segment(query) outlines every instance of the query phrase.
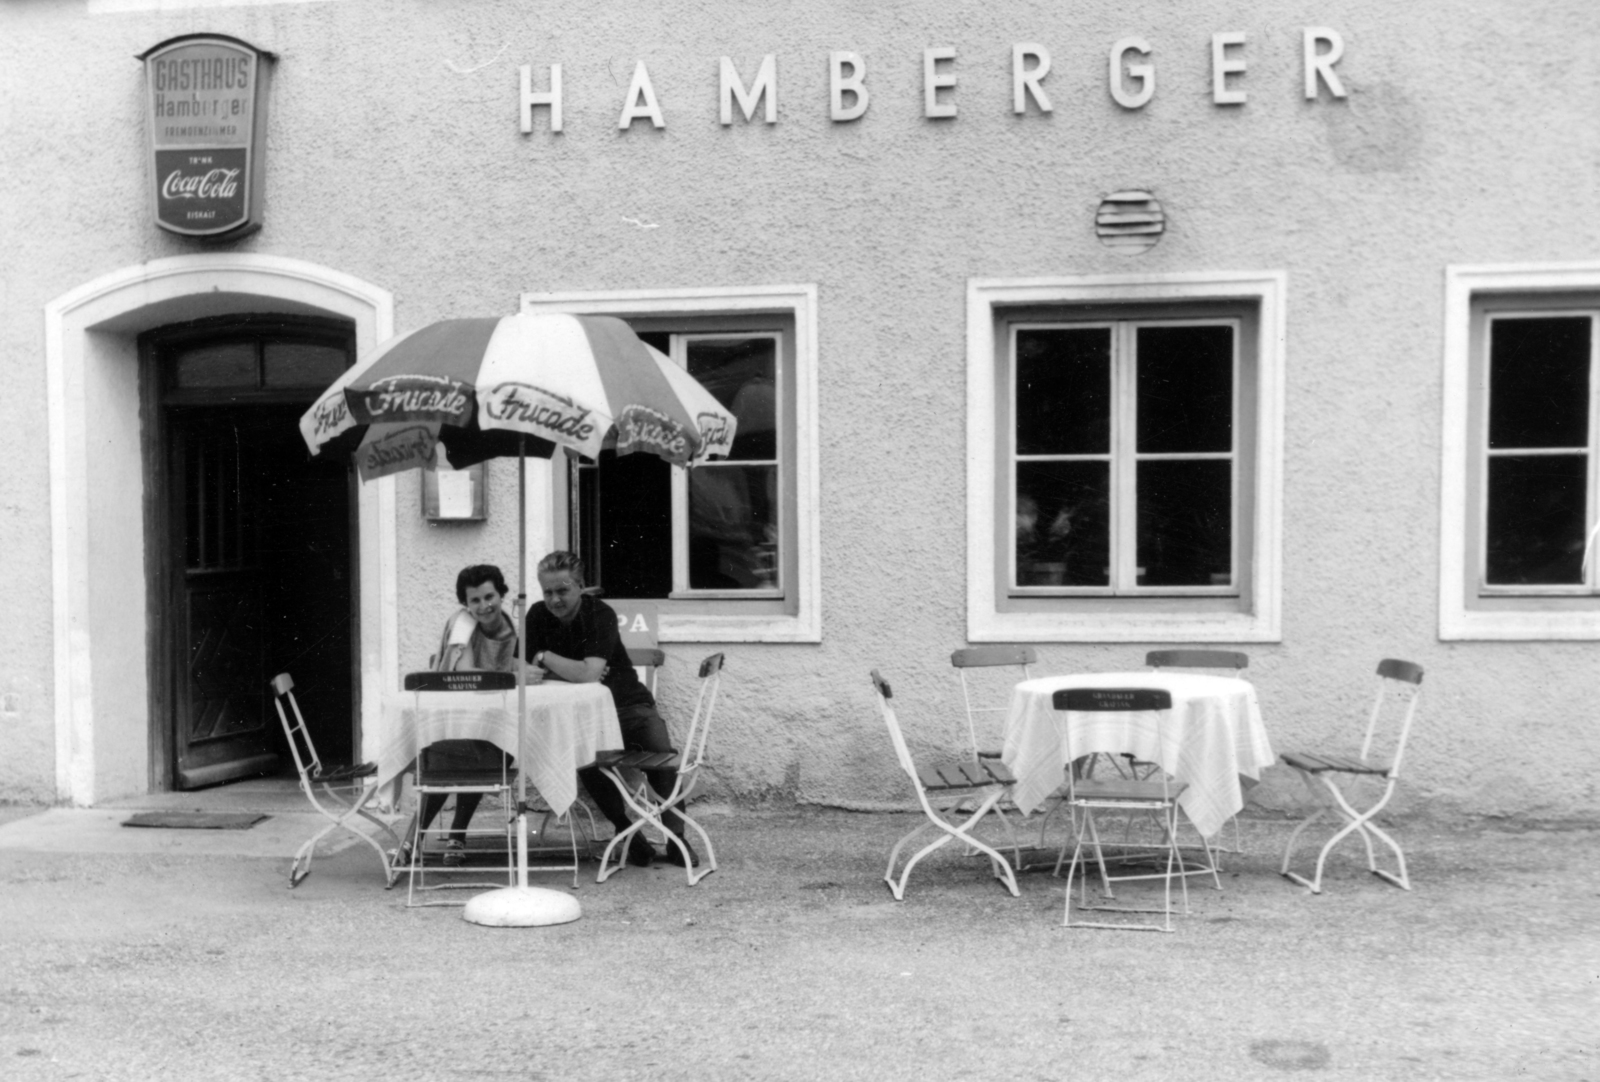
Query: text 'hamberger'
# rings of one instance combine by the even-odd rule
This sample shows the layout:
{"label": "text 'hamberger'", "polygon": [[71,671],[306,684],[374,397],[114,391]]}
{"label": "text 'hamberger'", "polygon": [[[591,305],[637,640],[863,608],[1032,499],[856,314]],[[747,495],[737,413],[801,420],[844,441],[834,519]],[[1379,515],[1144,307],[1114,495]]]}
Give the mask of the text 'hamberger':
{"label": "text 'hamberger'", "polygon": [[[1108,93],[1124,109],[1137,110],[1149,103],[1156,91],[1156,72],[1150,42],[1135,35],[1115,41],[1108,53]],[[778,97],[775,54],[765,55],[751,84],[747,87],[730,57],[720,57],[720,124],[733,125],[735,101],[748,122],[764,104],[764,123],[777,123]],[[1344,39],[1338,31],[1324,27],[1305,27],[1302,32],[1304,97],[1316,101],[1323,86],[1337,99],[1348,95],[1334,67],[1344,57]],[[855,121],[865,115],[871,103],[865,58],[855,52],[839,51],[829,54],[830,119],[835,122]],[[1226,30],[1211,35],[1211,99],[1216,105],[1243,105],[1248,97],[1245,89],[1247,33]],[[1025,115],[1030,99],[1039,113],[1051,113],[1054,109],[1044,85],[1053,65],[1049,48],[1038,43],[1014,43],[1011,58],[1012,113]],[[957,77],[950,69],[958,54],[952,46],[923,49],[923,117],[955,118]],[[535,91],[532,65],[520,66],[520,131],[532,133],[534,108],[547,108],[551,132],[563,131],[563,85],[561,64],[548,67],[548,90]],[[637,62],[616,126],[625,131],[637,120],[647,120],[658,130],[666,127],[665,119],[644,61]]]}

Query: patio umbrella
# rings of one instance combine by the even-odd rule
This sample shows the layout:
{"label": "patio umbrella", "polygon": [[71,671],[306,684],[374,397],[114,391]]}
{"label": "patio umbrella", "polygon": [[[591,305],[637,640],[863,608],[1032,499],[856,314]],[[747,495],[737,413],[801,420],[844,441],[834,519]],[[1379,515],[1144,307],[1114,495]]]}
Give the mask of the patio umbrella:
{"label": "patio umbrella", "polygon": [[[655,455],[673,464],[687,467],[730,451],[737,425],[733,412],[670,359],[641,340],[623,321],[612,317],[553,314],[521,315],[444,320],[387,341],[342,375],[301,418],[300,430],[312,454],[352,454],[363,481],[427,466],[462,468],[494,457],[515,456],[519,460],[518,583],[513,618],[521,632],[526,594],[525,456],[551,457],[560,445],[592,459],[603,449]],[[468,906],[466,918],[477,923],[524,926],[576,919],[580,910],[570,895],[527,887],[526,780],[519,777],[518,885],[478,896]],[[518,719],[525,715],[526,659],[519,653]]]}

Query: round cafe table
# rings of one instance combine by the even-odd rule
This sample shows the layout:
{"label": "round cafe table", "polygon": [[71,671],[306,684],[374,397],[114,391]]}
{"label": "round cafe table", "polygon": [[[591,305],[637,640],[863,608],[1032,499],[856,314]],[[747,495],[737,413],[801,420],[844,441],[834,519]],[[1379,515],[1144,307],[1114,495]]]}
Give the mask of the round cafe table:
{"label": "round cafe table", "polygon": [[[1244,806],[1245,791],[1274,760],[1253,684],[1237,678],[1163,671],[1138,671],[1055,676],[1022,681],[1014,687],[1006,721],[1002,758],[1018,779],[1013,791],[1014,803],[1024,815],[1039,807],[1061,785],[1069,763],[1089,754],[1128,752],[1145,761],[1154,762],[1187,787],[1177,802],[1201,834],[1210,837]],[[1076,688],[1136,688],[1165,690],[1172,696],[1172,710],[1160,727],[1164,743],[1157,742],[1156,712],[1057,711],[1052,700],[1057,691]]]}

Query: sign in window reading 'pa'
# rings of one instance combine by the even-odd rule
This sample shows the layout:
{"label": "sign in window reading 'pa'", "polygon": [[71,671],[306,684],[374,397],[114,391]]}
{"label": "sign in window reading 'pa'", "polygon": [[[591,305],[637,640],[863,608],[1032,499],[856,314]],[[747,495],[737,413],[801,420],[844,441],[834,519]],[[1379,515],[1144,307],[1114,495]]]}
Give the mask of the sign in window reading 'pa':
{"label": "sign in window reading 'pa'", "polygon": [[156,221],[161,228],[186,236],[234,238],[260,229],[261,179],[263,175],[267,89],[272,56],[237,39],[218,35],[187,35],[158,44],[139,58],[145,62]]}

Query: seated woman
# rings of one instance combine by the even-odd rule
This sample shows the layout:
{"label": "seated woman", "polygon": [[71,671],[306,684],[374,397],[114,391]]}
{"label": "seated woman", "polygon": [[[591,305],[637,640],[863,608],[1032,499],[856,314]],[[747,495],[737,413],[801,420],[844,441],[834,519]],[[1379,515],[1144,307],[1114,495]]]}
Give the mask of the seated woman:
{"label": "seated woman", "polygon": [[[446,623],[434,665],[435,671],[516,671],[518,636],[513,622],[502,608],[508,589],[500,569],[493,565],[472,565],[459,572],[455,592],[462,607]],[[494,744],[479,740],[448,740],[436,742],[423,750],[426,770],[466,771],[493,771],[501,769],[503,754]],[[443,859],[448,867],[463,864],[465,857],[465,832],[481,800],[481,793],[457,793],[455,809]],[[443,807],[449,793],[425,793],[420,811],[420,829],[425,831]]]}

